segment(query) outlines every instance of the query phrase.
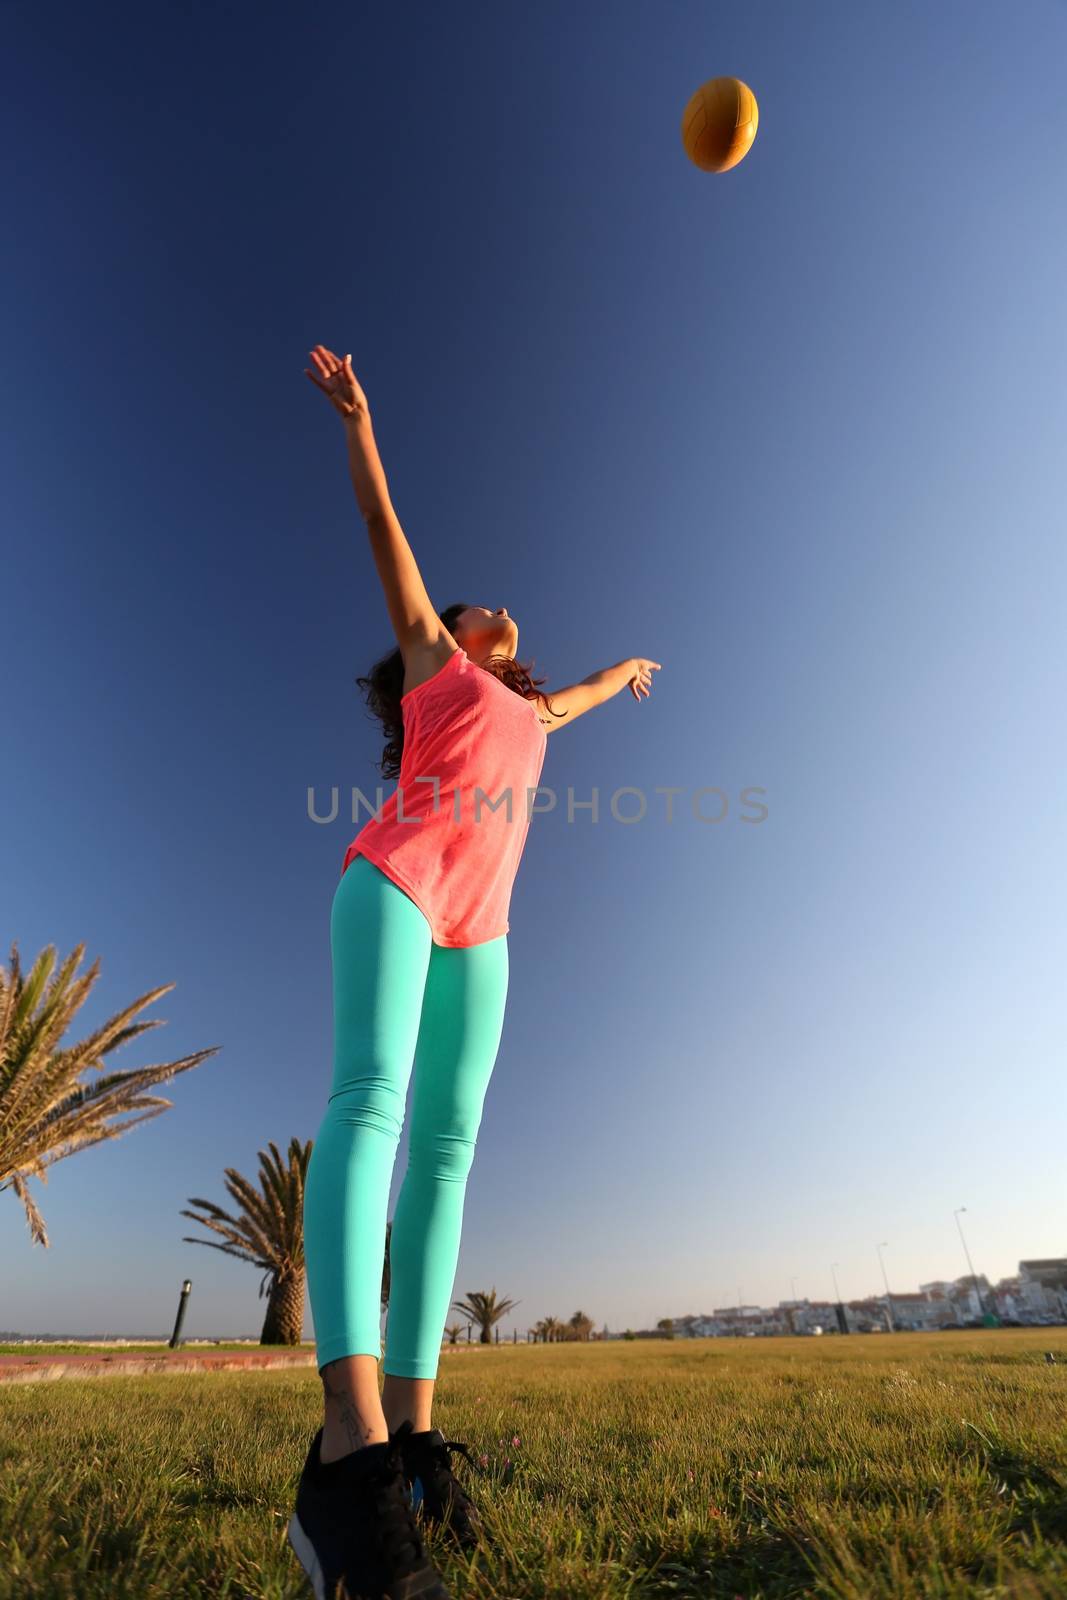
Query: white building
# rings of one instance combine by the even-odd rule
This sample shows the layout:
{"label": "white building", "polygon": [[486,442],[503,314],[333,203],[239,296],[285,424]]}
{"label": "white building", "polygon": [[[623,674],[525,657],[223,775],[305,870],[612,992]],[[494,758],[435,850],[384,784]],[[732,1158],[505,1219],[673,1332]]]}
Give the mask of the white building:
{"label": "white building", "polygon": [[1067,1258],[1021,1261],[1019,1265],[1019,1278],[1021,1298],[1029,1314],[1036,1319],[1063,1320],[1067,1317]]}

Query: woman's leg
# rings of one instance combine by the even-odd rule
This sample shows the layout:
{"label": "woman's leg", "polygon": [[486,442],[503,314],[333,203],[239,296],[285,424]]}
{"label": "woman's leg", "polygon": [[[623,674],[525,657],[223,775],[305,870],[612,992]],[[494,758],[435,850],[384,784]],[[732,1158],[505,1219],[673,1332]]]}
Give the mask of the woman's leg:
{"label": "woman's leg", "polygon": [[333,1085],[309,1161],[304,1195],[304,1245],[319,1370],[324,1384],[325,1416],[322,1456],[324,1463],[389,1436],[378,1391],[378,1365],[381,1355],[380,1314],[388,1199],[419,1027],[432,943],[430,924],[414,902],[365,857],[356,856],[337,886],[331,912],[334,1024]]}
{"label": "woman's leg", "polygon": [[390,1296],[387,1314],[383,1406],[391,1430],[409,1417],[416,1432],[430,1428],[430,1402],[457,1269],[467,1178],[472,1165],[485,1096],[502,1035],[509,972],[507,934],[465,949],[432,946],[416,1046],[408,1162],[394,1213],[390,1247]]}

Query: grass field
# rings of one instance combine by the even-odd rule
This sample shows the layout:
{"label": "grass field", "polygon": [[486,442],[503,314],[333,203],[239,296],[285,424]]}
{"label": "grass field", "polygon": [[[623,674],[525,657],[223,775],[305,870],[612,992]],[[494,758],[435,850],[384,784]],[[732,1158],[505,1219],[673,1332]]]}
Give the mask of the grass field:
{"label": "grass field", "polygon": [[[469,1559],[428,1541],[457,1600],[644,1600],[648,1597],[839,1597],[843,1600],[1004,1596],[1063,1600],[1067,1593],[1067,1341],[1061,1328],[813,1339],[654,1341],[488,1347],[440,1368],[434,1419],[448,1438],[466,1441],[479,1467],[456,1458],[486,1521],[491,1543]],[[321,1418],[320,1384],[313,1370],[77,1380],[0,1386],[0,1595],[32,1600],[188,1600],[199,1597],[298,1599],[311,1593],[283,1537],[306,1448]]]}

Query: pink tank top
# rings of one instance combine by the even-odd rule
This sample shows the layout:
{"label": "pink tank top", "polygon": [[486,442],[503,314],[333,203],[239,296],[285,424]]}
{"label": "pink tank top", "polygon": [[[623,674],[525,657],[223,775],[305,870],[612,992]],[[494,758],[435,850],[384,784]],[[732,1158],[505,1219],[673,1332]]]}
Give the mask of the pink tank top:
{"label": "pink tank top", "polygon": [[525,843],[548,738],[535,701],[518,694],[476,663],[459,646],[434,675],[401,697],[404,738],[398,786],[351,842],[344,857],[342,876],[356,855],[363,854],[412,899],[429,920],[434,944],[463,948],[507,934],[512,888]]}

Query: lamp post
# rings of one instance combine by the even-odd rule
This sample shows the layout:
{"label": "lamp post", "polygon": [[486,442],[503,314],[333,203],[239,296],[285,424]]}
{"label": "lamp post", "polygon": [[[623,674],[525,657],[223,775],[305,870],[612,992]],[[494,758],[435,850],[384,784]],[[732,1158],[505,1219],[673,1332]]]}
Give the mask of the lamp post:
{"label": "lamp post", "polygon": [[191,1280],[183,1280],[174,1329],[169,1344],[170,1348],[176,1348],[180,1341],[180,1335],[188,1299],[191,1289]]}
{"label": "lamp post", "polygon": [[888,1309],[889,1331],[895,1331],[894,1319],[892,1303],[886,1271],[881,1253],[882,1247],[888,1247],[888,1242],[882,1241],[877,1247],[883,1277],[885,1284]]}
{"label": "lamp post", "polygon": [[954,1213],[972,1280],[978,1302],[980,1315],[984,1315],[985,1309],[977,1279],[970,1256],[959,1218],[960,1213],[967,1210],[966,1206],[955,1209]]}

